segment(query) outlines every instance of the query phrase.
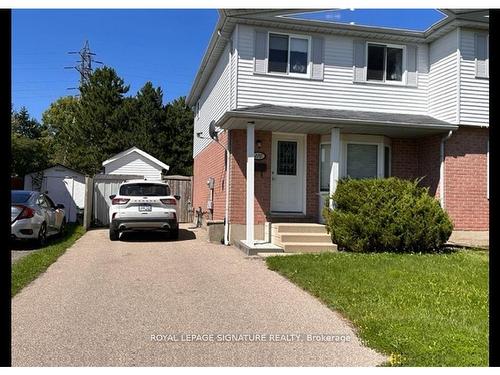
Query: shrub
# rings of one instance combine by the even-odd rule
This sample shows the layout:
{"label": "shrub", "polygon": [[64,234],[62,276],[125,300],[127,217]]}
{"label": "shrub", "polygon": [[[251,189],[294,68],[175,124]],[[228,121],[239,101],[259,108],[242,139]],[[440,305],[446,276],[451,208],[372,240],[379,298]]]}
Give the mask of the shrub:
{"label": "shrub", "polygon": [[428,188],[418,187],[418,180],[412,181],[395,178],[385,179],[364,179],[360,180],[348,179],[341,179],[333,196],[334,210],[325,207],[322,212],[326,222],[327,231],[331,234],[332,241],[338,245],[339,249],[357,252],[436,252],[445,244],[451,234],[453,226],[449,217],[439,204],[437,200],[429,195]]}

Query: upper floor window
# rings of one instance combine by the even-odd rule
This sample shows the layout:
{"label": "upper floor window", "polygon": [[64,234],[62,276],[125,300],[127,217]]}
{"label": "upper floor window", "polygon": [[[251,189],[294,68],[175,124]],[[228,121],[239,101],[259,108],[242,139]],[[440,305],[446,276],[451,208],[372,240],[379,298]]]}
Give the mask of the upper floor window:
{"label": "upper floor window", "polygon": [[403,64],[403,56],[404,48],[401,46],[374,44],[369,43],[367,49],[368,50],[367,57],[367,80],[372,80],[385,82],[387,81],[402,82],[404,69]]}
{"label": "upper floor window", "polygon": [[303,37],[291,35],[269,33],[268,72],[273,73],[282,73],[292,75],[307,75],[309,71],[309,49],[310,41],[308,37]]}

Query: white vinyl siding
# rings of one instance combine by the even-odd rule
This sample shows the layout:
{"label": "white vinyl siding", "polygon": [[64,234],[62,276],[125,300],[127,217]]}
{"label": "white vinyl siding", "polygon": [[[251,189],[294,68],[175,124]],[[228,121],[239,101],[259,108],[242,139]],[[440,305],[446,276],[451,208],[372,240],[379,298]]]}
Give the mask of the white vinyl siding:
{"label": "white vinyl siding", "polygon": [[474,51],[475,35],[476,31],[462,28],[460,42],[461,53],[460,80],[461,84],[460,93],[460,123],[470,125],[489,125],[489,80],[484,78],[476,78],[475,55]]}
{"label": "white vinyl siding", "polygon": [[457,118],[457,77],[458,73],[457,54],[457,30],[455,30],[431,43],[429,48],[430,70],[429,78],[430,82],[429,87],[429,114],[441,120],[455,123]]}
{"label": "white vinyl siding", "polygon": [[137,152],[133,152],[111,162],[104,167],[105,168],[104,173],[107,174],[136,175],[140,175],[149,180],[160,180],[162,168],[138,153]]}
{"label": "white vinyl siding", "polygon": [[[324,79],[319,81],[297,77],[286,77],[274,75],[254,74],[254,48],[255,36],[253,27],[246,25],[239,25],[238,32],[238,48],[240,56],[238,61],[237,104],[238,108],[257,105],[265,103],[270,104],[290,106],[300,106],[318,108],[335,108],[352,110],[375,111],[398,113],[427,114],[427,93],[428,83],[427,64],[428,58],[426,45],[419,45],[417,59],[417,66],[419,74],[418,87],[408,87],[400,85],[365,84],[353,84],[353,37],[324,35]],[[280,30],[268,30],[279,34]]]}
{"label": "white vinyl siding", "polygon": [[227,111],[231,108],[232,93],[231,92],[231,66],[229,57],[230,43],[228,42],[226,46],[199,99],[200,106],[198,119],[196,117],[194,123],[193,158],[212,141],[209,139],[203,139],[196,136],[197,133],[202,132],[203,137],[209,138],[208,131],[211,120],[217,121]]}

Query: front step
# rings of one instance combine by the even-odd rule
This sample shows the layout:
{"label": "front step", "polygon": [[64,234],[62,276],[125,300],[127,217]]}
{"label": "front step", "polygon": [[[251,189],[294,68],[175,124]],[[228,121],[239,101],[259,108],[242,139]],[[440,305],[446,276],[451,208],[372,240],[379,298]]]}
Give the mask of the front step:
{"label": "front step", "polygon": [[282,243],[295,242],[300,242],[305,243],[303,242],[322,243],[331,243],[331,238],[328,234],[324,233],[280,233],[279,236]]}
{"label": "front step", "polygon": [[302,242],[290,242],[288,243],[282,243],[282,247],[285,253],[297,252],[304,253],[326,252],[337,251],[337,245],[330,242],[330,243]]}
{"label": "front step", "polygon": [[337,246],[331,242],[331,237],[327,232],[325,226],[317,223],[273,223],[271,226],[271,242],[274,244],[283,248],[284,252],[314,252],[335,251],[337,250]]}

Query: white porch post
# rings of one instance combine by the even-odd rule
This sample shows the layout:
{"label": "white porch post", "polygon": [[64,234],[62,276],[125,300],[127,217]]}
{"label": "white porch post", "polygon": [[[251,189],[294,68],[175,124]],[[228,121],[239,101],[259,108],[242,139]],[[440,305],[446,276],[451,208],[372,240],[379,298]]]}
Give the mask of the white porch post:
{"label": "white porch post", "polygon": [[[337,184],[339,178],[340,164],[340,128],[331,128],[331,146],[330,159],[331,163],[330,178],[330,189],[329,193],[331,197],[336,190]],[[333,209],[333,202],[330,198],[329,203],[330,209]]]}
{"label": "white porch post", "polygon": [[250,247],[254,247],[254,143],[255,145],[254,138],[255,123],[247,123],[247,163],[246,170],[247,174],[246,179],[246,244]]}

